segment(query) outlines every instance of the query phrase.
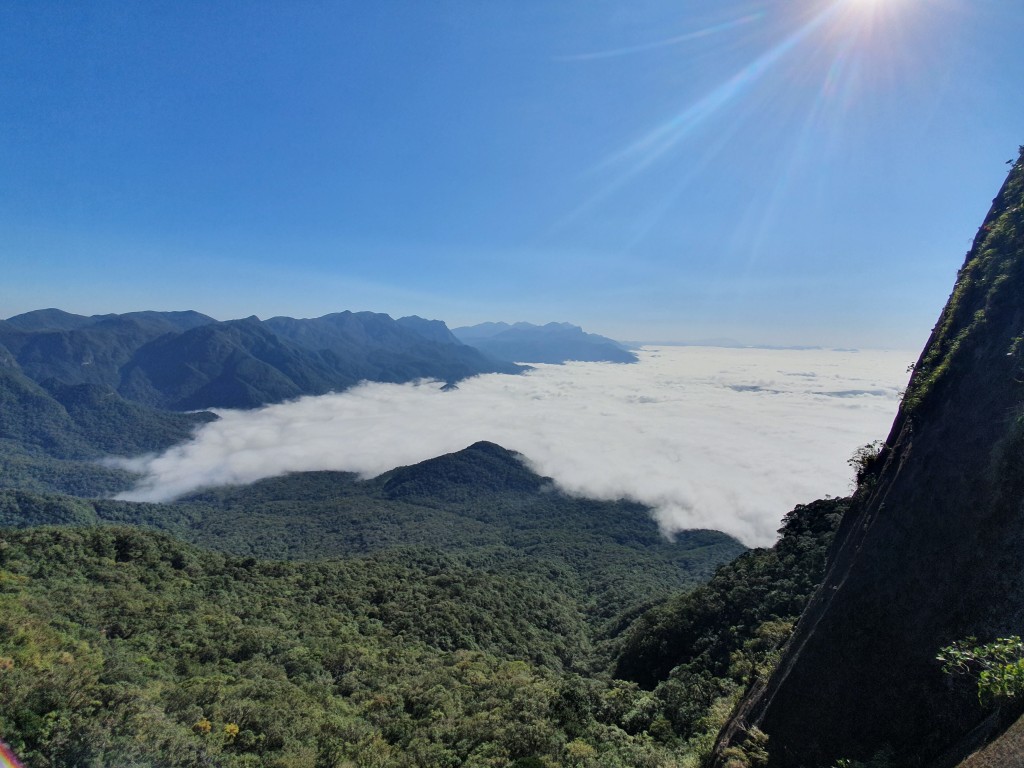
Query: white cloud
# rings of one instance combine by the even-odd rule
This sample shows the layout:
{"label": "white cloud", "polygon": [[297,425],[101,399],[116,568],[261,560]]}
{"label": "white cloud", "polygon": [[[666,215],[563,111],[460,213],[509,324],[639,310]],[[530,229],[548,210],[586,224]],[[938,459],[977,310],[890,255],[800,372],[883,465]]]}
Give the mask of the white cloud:
{"label": "white cloud", "polygon": [[849,492],[851,471],[846,461],[857,447],[887,434],[912,355],[905,352],[647,347],[636,365],[574,363],[563,366],[541,366],[524,376],[487,375],[464,381],[456,391],[442,393],[437,382],[402,385],[368,383],[339,394],[305,398],[252,411],[218,411],[222,419],[202,427],[193,440],[159,455],[124,461],[145,478],[122,499],[166,501],[201,487],[248,482],[293,471],[334,469],[357,472],[368,477],[488,440],[522,453],[535,471],[551,477],[567,492],[604,499],[629,498],[650,505],[666,532],[701,526],[725,531],[754,546],[772,543],[781,517],[796,504]]}

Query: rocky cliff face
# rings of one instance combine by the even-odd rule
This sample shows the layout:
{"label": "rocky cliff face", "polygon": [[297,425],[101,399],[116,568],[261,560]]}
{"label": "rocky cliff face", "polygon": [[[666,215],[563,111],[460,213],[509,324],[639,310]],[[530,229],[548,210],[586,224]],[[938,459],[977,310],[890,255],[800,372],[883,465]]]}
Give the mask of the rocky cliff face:
{"label": "rocky cliff face", "polygon": [[980,707],[972,686],[947,680],[934,656],[944,644],[972,635],[983,641],[1024,630],[1024,154],[1011,171],[976,238],[948,302],[915,368],[903,405],[885,445],[864,476],[855,503],[838,532],[825,581],[803,615],[773,677],[750,691],[719,738],[715,764],[724,767],[755,726],[767,734],[770,766],[833,766],[839,758],[866,760],[889,748],[897,766],[934,766],[956,763],[955,753],[986,727],[999,727]]}

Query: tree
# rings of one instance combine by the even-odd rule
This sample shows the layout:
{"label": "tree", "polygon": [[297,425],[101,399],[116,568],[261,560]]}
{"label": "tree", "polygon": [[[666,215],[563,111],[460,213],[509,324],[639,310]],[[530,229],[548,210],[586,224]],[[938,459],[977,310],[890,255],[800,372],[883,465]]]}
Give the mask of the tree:
{"label": "tree", "polygon": [[948,674],[964,674],[977,678],[979,702],[984,703],[996,703],[1024,694],[1024,643],[1019,636],[1004,637],[984,645],[978,645],[976,638],[971,637],[941,649],[936,659],[943,662],[943,671]]}

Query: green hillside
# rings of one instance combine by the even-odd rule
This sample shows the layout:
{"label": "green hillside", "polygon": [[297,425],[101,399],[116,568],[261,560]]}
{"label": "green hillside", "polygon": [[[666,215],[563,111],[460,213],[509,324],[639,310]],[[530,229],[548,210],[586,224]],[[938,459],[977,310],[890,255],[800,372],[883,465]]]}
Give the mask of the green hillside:
{"label": "green hillside", "polygon": [[[468,354],[437,324],[349,313],[308,321],[218,323],[187,313],[142,313],[88,318],[43,310],[0,325],[16,352],[0,351],[0,732],[30,766],[519,766],[698,766],[740,688],[769,667],[823,566],[825,547],[844,504],[835,500],[800,507],[789,516],[776,549],[751,551],[716,530],[684,530],[668,541],[642,504],[571,498],[528,469],[521,456],[486,442],[367,480],[342,472],[296,473],[241,486],[206,489],[172,503],[146,504],[112,500],[136,478],[100,461],[106,455],[158,451],[182,441],[213,414],[165,411],[211,402],[250,405],[328,388],[350,346],[378,346],[376,376],[409,377],[425,344],[450,348],[449,363]],[[127,339],[150,338],[124,361]],[[124,342],[100,352],[105,333]],[[40,382],[25,374],[59,373]]]}
{"label": "green hillside", "polygon": [[0,548],[0,731],[29,765],[303,766],[382,765],[509,765],[518,758],[545,758],[554,765],[575,754],[600,756],[606,765],[668,764],[669,752],[632,723],[627,732],[603,703],[645,694],[564,670],[585,643],[576,609],[541,572],[499,577],[459,559],[409,551],[347,561],[291,564],[225,557],[189,547],[159,535],[131,529],[39,529],[2,534]]}
{"label": "green hillside", "polygon": [[[591,606],[601,588],[564,562],[500,546],[445,553],[429,547],[393,547],[345,559],[286,561],[220,554],[136,527],[98,525],[103,504],[8,491],[0,496],[0,522],[51,522],[61,527],[0,528],[0,732],[30,765],[405,766],[690,766],[717,728],[713,703],[693,698],[706,721],[681,729],[672,720],[674,701],[602,672],[602,654],[592,652],[599,633]],[[763,663],[779,638],[750,643],[751,628],[718,628],[746,668]],[[721,672],[700,657],[689,658],[688,671],[716,682]],[[717,595],[726,602],[751,599],[727,567],[715,580],[732,580],[734,591]],[[675,601],[658,614],[680,615]]]}
{"label": "green hillside", "polygon": [[[247,486],[213,489],[170,504],[141,504],[100,499],[86,500],[47,495],[21,495],[19,504],[2,502],[16,497],[15,492],[0,493],[0,525],[17,527],[84,522],[140,525],[164,530],[190,542],[234,554],[275,559],[303,559],[351,556],[413,547],[466,555],[499,556],[510,573],[529,561],[549,564],[564,588],[576,596],[600,636],[613,636],[630,616],[674,592],[706,581],[717,567],[745,550],[736,540],[715,531],[682,531],[671,543],[662,536],[645,506],[625,502],[604,502],[575,498],[550,490],[549,482],[531,472],[513,453],[490,443],[478,443],[463,451],[393,471],[368,482],[349,474],[328,472],[302,473],[266,480]],[[72,510],[64,515],[58,511],[65,503]]]}

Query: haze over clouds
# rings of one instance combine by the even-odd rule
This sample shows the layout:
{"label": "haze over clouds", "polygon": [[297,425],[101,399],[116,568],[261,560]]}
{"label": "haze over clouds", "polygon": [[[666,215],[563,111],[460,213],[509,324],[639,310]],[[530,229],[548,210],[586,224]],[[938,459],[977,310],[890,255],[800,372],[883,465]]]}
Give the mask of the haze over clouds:
{"label": "haze over clouds", "polygon": [[604,499],[630,498],[651,506],[666,532],[701,526],[723,530],[751,545],[771,544],[782,516],[796,504],[850,491],[852,472],[846,461],[857,447],[887,435],[913,354],[907,352],[646,347],[636,365],[574,363],[563,366],[540,365],[524,376],[486,375],[462,382],[457,391],[441,392],[437,382],[402,385],[368,383],[339,394],[305,398],[252,411],[219,411],[220,421],[203,426],[193,440],[159,455],[118,461],[145,476],[123,499],[163,502],[202,487],[243,483],[298,470],[346,470],[368,477],[488,440],[522,453],[533,470],[551,477],[566,492]]}

